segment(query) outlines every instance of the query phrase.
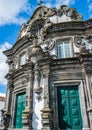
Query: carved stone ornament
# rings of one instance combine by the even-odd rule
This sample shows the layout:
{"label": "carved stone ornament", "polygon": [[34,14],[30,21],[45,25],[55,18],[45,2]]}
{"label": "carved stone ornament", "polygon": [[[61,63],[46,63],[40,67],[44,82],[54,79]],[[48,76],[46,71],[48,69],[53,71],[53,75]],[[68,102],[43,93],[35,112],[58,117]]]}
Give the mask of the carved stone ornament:
{"label": "carved stone ornament", "polygon": [[43,127],[47,128],[50,128],[51,123],[50,125],[51,113],[51,109],[47,107],[46,107],[41,110],[42,114],[41,112],[42,122],[42,127],[45,128]]}
{"label": "carved stone ornament", "polygon": [[62,5],[60,9],[54,8],[49,8],[45,6],[39,6],[34,12],[32,16],[28,22],[27,20],[27,23],[22,24],[18,37],[18,40],[22,38],[22,37],[26,37],[30,39],[31,37],[32,39],[33,35],[37,35],[39,39],[39,36],[44,36],[46,33],[47,28],[48,28],[54,23],[56,23],[68,21],[81,21],[82,19],[82,18],[81,14],[77,13],[75,8],[69,8],[65,5]]}
{"label": "carved stone ornament", "polygon": [[12,73],[13,72],[15,68],[14,67],[14,61],[13,60],[8,58],[6,62],[8,64],[9,68],[9,73]]}
{"label": "carved stone ornament", "polygon": [[50,51],[54,48],[55,44],[56,41],[53,39],[49,39],[45,41],[44,40],[44,44],[43,48],[44,52]]}
{"label": "carved stone ornament", "polygon": [[44,17],[50,17],[56,15],[61,16],[66,15],[66,16],[71,18],[71,20],[76,21],[81,21],[82,19],[82,18],[81,14],[78,13],[75,8],[70,8],[65,5],[62,5],[60,9],[54,8],[48,8],[45,6],[41,6],[36,9],[31,19],[40,18],[44,18],[42,17],[46,18]]}
{"label": "carved stone ornament", "polygon": [[37,45],[34,45],[32,49],[31,47],[30,53],[30,57],[32,62],[34,63],[38,62],[36,61],[42,59],[42,58],[44,54],[43,50],[42,50],[41,46]]}
{"label": "carved stone ornament", "polygon": [[75,44],[75,46],[79,48],[81,54],[82,53],[87,53],[92,52],[92,45],[87,38],[78,36],[75,36],[74,40]]}
{"label": "carved stone ornament", "polygon": [[29,24],[25,23],[24,24],[23,23],[19,32],[17,40],[21,39],[22,37],[26,37],[30,38],[31,35],[30,28]]}
{"label": "carved stone ornament", "polygon": [[52,13],[52,12],[51,8],[47,8],[46,6],[39,6],[34,12],[30,20],[36,19],[41,18],[39,19],[49,17]]}
{"label": "carved stone ornament", "polygon": [[34,90],[36,94],[36,97],[38,101],[41,99],[41,95],[40,95],[42,91],[42,87],[40,87],[40,84],[41,76],[38,64],[36,62],[34,70],[36,72],[34,73],[35,79],[35,86]]}
{"label": "carved stone ornament", "polygon": [[3,130],[8,130],[11,118],[11,117],[10,113],[5,112],[7,111],[2,110],[2,125],[4,126]]}

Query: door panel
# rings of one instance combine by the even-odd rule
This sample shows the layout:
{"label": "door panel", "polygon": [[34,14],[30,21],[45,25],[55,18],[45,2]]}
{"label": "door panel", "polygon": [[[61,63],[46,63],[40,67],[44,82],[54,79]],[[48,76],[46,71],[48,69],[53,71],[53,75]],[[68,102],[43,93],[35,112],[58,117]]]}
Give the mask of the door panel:
{"label": "door panel", "polygon": [[15,119],[15,128],[22,128],[22,114],[25,108],[25,94],[24,93],[22,94],[17,95],[16,102],[16,106]]}
{"label": "door panel", "polygon": [[58,87],[57,91],[58,99],[58,112],[59,122],[59,126],[61,129],[62,130],[82,130],[82,121],[80,108],[80,104],[78,91],[78,87],[76,85],[75,87],[73,86],[69,87]]}

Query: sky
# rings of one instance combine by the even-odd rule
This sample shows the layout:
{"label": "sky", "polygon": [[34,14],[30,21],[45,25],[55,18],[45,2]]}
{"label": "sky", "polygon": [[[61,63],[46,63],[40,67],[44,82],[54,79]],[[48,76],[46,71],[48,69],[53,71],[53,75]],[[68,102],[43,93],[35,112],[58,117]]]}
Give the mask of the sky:
{"label": "sky", "polygon": [[[23,22],[24,24],[31,16],[34,11],[38,6],[38,4],[39,0],[0,0],[0,93],[5,93],[6,91],[7,82],[5,78],[4,78],[5,76],[8,72],[8,67],[6,63],[6,58],[2,52],[12,47],[16,41],[17,37],[18,37],[18,33]],[[68,5],[69,7],[73,7],[77,9],[77,12],[81,13],[83,17],[83,21],[87,20],[88,19],[92,18],[92,0],[43,0],[45,6],[50,7],[55,7],[59,8],[62,5]]]}

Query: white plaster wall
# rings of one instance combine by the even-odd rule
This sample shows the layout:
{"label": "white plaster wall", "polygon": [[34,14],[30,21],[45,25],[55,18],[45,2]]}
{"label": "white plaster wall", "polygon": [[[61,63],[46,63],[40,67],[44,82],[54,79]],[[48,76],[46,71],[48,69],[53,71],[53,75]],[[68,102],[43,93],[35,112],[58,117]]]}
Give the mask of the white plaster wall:
{"label": "white plaster wall", "polygon": [[74,49],[74,53],[79,53],[79,48],[74,45],[73,44]]}
{"label": "white plaster wall", "polygon": [[84,93],[84,89],[85,85],[84,87],[82,80],[79,86],[79,93],[80,105],[82,118],[83,126],[83,130],[88,130],[88,122],[86,110],[85,97]]}
{"label": "white plaster wall", "polygon": [[57,16],[57,15],[50,17],[50,21],[53,23],[57,23],[64,22],[72,21],[70,17],[67,17],[64,13],[63,16]]}
{"label": "white plaster wall", "polygon": [[50,55],[56,55],[55,52],[56,54],[55,47],[50,51]]}
{"label": "white plaster wall", "polygon": [[[41,95],[41,99],[39,102],[36,98],[36,95],[34,91],[33,96],[33,111],[34,109],[33,116],[33,123],[32,121],[33,130],[41,130],[42,126],[41,121],[42,120],[41,117],[41,110],[43,109],[44,105],[44,97],[43,99],[44,94],[43,96],[44,90],[44,85],[43,78],[41,78],[41,84],[40,85],[43,89]],[[34,86],[35,88],[35,84],[34,82]]]}

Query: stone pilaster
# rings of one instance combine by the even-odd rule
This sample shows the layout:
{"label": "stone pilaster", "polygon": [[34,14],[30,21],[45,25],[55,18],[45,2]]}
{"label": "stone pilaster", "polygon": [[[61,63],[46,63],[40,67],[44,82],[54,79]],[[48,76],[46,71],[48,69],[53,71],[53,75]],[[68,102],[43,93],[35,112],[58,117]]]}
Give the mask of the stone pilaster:
{"label": "stone pilaster", "polygon": [[51,115],[51,110],[49,106],[49,82],[50,70],[49,66],[44,66],[43,74],[44,82],[44,108],[41,110],[42,114],[41,113],[42,119],[42,130],[51,130],[51,121],[50,123]]}
{"label": "stone pilaster", "polygon": [[86,75],[86,79],[87,89],[88,94],[89,104],[88,103],[89,107],[92,105],[92,104],[91,91],[90,82],[89,81],[90,77],[87,73]]}
{"label": "stone pilaster", "polygon": [[92,76],[92,53],[88,53],[84,54],[80,54],[82,55],[80,56],[83,69],[83,71],[85,75],[85,81],[86,85],[85,88],[86,92],[87,106],[87,112],[89,119],[89,123],[90,125],[89,126],[92,130],[92,78],[91,80]]}
{"label": "stone pilaster", "polygon": [[6,78],[7,78],[8,83],[7,84],[7,97],[5,107],[2,112],[3,114],[3,122],[4,128],[5,130],[8,129],[9,125],[10,125],[11,115],[11,106],[12,100],[12,96],[13,86],[14,88],[12,76],[11,74],[8,74]]}
{"label": "stone pilaster", "polygon": [[22,119],[23,125],[23,129],[28,130],[32,130],[32,116],[33,112],[32,107],[33,109],[32,103],[33,105],[32,101],[33,103],[33,72],[31,67],[31,70],[29,72],[25,72],[25,76],[28,81],[28,85],[26,91],[26,107],[23,113]]}

